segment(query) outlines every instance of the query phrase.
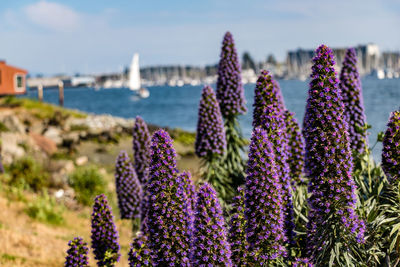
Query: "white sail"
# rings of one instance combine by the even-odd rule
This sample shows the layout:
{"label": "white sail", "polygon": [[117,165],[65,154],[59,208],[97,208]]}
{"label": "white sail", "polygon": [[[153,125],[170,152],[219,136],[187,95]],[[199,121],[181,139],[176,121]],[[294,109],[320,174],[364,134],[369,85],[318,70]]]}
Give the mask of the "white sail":
{"label": "white sail", "polygon": [[133,56],[130,68],[129,77],[129,83],[128,85],[130,90],[136,91],[140,89],[141,87],[140,75],[139,62],[139,54],[135,53]]}

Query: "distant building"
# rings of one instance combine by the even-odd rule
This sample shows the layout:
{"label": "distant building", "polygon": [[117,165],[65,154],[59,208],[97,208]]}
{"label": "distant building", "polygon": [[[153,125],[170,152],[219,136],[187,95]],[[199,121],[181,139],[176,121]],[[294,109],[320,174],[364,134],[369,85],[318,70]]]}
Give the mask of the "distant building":
{"label": "distant building", "polygon": [[4,60],[0,62],[0,95],[9,95],[26,94],[26,76],[28,72],[26,70],[11,66],[6,64]]}
{"label": "distant building", "polygon": [[[299,78],[303,79],[308,78],[311,72],[312,59],[314,56],[314,50],[309,50],[299,49],[295,51],[289,51],[287,54],[287,63],[288,73],[290,78]],[[375,71],[380,69],[383,67],[380,58],[380,53],[379,48],[376,44],[372,44],[360,45],[356,46],[355,49],[357,53],[358,61],[358,68],[360,75],[368,75]],[[347,48],[332,48],[333,52],[335,56],[336,66],[336,70],[340,70]]]}

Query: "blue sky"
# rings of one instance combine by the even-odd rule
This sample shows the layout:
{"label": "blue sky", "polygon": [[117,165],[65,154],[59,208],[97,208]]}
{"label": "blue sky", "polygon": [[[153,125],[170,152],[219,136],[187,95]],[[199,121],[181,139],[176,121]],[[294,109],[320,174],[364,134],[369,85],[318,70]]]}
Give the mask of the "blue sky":
{"label": "blue sky", "polygon": [[257,60],[263,59],[272,52],[280,60],[284,60],[287,50],[299,48],[314,48],[323,43],[333,47],[345,47],[370,42],[377,43],[382,50],[400,50],[400,0],[394,0],[301,0],[253,0],[243,1],[235,0],[169,1],[147,0],[64,0],[17,0],[0,2],[0,58],[4,58],[11,64],[26,68],[32,73],[93,73],[117,71],[128,65],[134,52],[139,52],[141,57],[141,66],[152,65],[179,64],[204,65],[218,62],[220,46],[224,32],[228,30],[233,33],[239,53],[247,50]]}

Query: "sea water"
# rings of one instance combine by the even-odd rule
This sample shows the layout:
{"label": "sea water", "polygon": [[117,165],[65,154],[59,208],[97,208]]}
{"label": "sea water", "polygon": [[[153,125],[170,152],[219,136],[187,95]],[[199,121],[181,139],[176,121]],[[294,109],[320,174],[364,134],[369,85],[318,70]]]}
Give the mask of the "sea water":
{"label": "sea water", "polygon": [[[161,86],[149,87],[150,97],[146,99],[138,99],[128,88],[95,90],[91,88],[65,88],[64,106],[70,108],[96,114],[108,114],[125,118],[133,118],[139,115],[147,122],[162,127],[176,127],[195,132],[197,123],[198,107],[202,86],[188,86],[179,87]],[[364,78],[362,82],[364,101],[368,124],[373,125],[369,132],[369,142],[371,146],[375,144],[378,132],[385,131],[390,112],[400,107],[400,79],[387,79],[381,80],[369,78]],[[281,80],[279,81],[287,109],[295,112],[297,119],[302,125],[306,102],[308,87],[308,81],[290,80]],[[243,133],[248,139],[251,135],[252,111],[255,84],[248,84],[244,85],[248,113],[239,117]],[[58,103],[58,90],[44,90],[44,101],[56,104]],[[381,145],[377,144],[373,151],[375,159],[380,160]],[[37,91],[28,91],[28,97],[37,98]]]}

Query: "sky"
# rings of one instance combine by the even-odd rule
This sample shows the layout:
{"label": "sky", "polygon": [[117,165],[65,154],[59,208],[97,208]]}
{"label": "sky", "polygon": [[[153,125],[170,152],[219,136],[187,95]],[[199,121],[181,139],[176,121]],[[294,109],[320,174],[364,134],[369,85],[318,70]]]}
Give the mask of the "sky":
{"label": "sky", "polygon": [[221,43],[224,33],[229,30],[233,34],[239,54],[248,51],[256,61],[264,60],[268,54],[273,54],[281,61],[285,60],[287,51],[302,48],[315,49],[319,44],[324,43],[332,47],[345,47],[372,42],[378,44],[381,50],[400,51],[400,0],[245,0],[204,0],[200,1],[152,0],[2,0],[0,6],[0,57],[13,65],[27,69],[31,74],[86,73],[103,73],[119,71],[129,64],[133,53],[139,52],[141,66],[178,64],[203,66],[218,63]]}

